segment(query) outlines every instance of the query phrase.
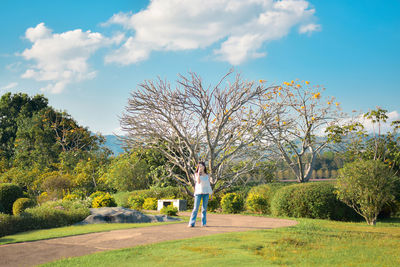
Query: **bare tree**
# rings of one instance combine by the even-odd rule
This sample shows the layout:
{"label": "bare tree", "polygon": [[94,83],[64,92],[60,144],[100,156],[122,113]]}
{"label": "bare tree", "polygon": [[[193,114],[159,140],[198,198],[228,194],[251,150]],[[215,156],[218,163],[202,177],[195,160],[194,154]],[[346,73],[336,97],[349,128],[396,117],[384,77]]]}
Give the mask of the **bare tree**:
{"label": "bare tree", "polygon": [[292,81],[290,82],[284,82],[282,86],[277,87],[266,96],[274,101],[277,111],[273,127],[266,128],[265,136],[267,141],[267,146],[271,148],[271,141],[274,145],[277,153],[288,165],[290,169],[295,175],[299,182],[307,182],[311,177],[317,155],[322,149],[328,145],[328,139],[322,137],[326,128],[337,123],[342,115],[339,112],[339,103],[335,103],[333,97],[327,98],[323,101],[321,95],[324,89],[318,86],[314,87],[310,86],[309,82]]}
{"label": "bare tree", "polygon": [[[237,74],[231,83],[228,79],[233,76],[231,70],[214,86],[205,87],[201,78],[196,73],[190,73],[187,77],[180,75],[175,89],[166,81],[159,79],[155,81],[146,81],[139,85],[139,90],[132,92],[126,110],[121,119],[121,127],[127,134],[123,141],[131,148],[140,147],[155,148],[165,155],[169,162],[168,170],[170,175],[183,186],[190,195],[193,191],[194,185],[193,175],[196,164],[200,161],[206,161],[213,190],[217,192],[234,184],[241,175],[252,170],[259,159],[265,156],[256,144],[261,136],[273,121],[273,105],[268,109],[261,108],[269,101],[265,96],[269,91],[275,90],[275,86],[266,87],[263,82],[252,82],[244,81]],[[241,168],[232,170],[232,164],[242,160]]]}

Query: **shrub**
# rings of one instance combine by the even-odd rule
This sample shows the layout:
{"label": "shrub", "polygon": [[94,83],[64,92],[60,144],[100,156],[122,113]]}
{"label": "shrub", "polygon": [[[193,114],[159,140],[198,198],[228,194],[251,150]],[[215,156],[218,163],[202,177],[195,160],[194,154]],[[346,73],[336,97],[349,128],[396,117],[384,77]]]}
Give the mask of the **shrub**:
{"label": "shrub", "polygon": [[138,195],[136,196],[132,196],[130,197],[128,202],[131,209],[140,210],[142,210],[145,199],[143,196]]}
{"label": "shrub", "polygon": [[394,200],[391,201],[385,204],[382,209],[378,217],[380,219],[385,218],[396,217],[400,217],[400,179],[395,179],[394,188]]}
{"label": "shrub", "polygon": [[177,187],[167,186],[169,187],[153,187],[148,190],[148,195],[155,198],[160,199],[175,199],[179,198],[183,199],[184,198],[184,194],[182,194],[181,190]]}
{"label": "shrub", "polygon": [[347,164],[340,170],[336,184],[337,194],[338,198],[352,208],[365,219],[369,225],[375,225],[378,216],[385,205],[396,200],[396,189],[399,178],[395,174],[385,163],[375,160],[359,160]]}
{"label": "shrub", "polygon": [[228,193],[236,193],[240,195],[244,198],[246,197],[249,192],[253,187],[248,185],[244,186],[236,185],[237,186],[232,186],[228,188],[223,190],[223,193],[227,194]]}
{"label": "shrub", "polygon": [[57,199],[62,198],[63,192],[69,190],[72,186],[71,177],[67,176],[69,175],[64,175],[57,172],[52,172],[50,173],[45,173],[44,176],[47,176],[43,181],[40,186],[43,191],[49,192],[57,198]]}
{"label": "shrub", "polygon": [[207,210],[210,211],[214,212],[215,211],[219,208],[220,208],[220,204],[221,198],[219,196],[215,195],[214,195],[212,200],[210,199],[209,199],[207,207]]}
{"label": "shrub", "polygon": [[223,212],[232,213],[238,213],[242,211],[244,207],[244,201],[242,196],[236,193],[228,193],[224,195],[221,200],[221,205]]}
{"label": "shrub", "polygon": [[93,193],[89,196],[89,198],[94,199],[99,196],[102,196],[106,194],[106,192],[101,191],[97,191]]}
{"label": "shrub", "polygon": [[168,215],[169,216],[177,216],[178,210],[178,208],[173,206],[172,203],[171,205],[164,207],[161,209],[161,213],[164,214]]}
{"label": "shrub", "polygon": [[9,183],[4,183],[0,184],[0,202],[2,205],[2,210],[0,210],[0,212],[6,213],[8,214],[12,214],[12,210],[13,204],[18,198],[23,197],[23,193],[21,188],[17,185]]}
{"label": "shrub", "polygon": [[263,195],[255,193],[249,193],[248,198],[247,196],[246,203],[247,209],[253,212],[259,213],[263,213],[265,214],[269,213],[269,206],[268,199]]}
{"label": "shrub", "polygon": [[[248,194],[248,196],[246,200],[246,203],[248,210],[255,212],[260,212],[266,214],[270,214],[271,212],[271,201],[276,192],[281,188],[290,184],[286,183],[270,183],[268,184],[264,184],[251,188]],[[250,195],[254,196],[249,199]],[[259,197],[254,197],[257,196]]]}
{"label": "shrub", "polygon": [[83,220],[90,215],[90,210],[80,201],[49,201],[40,206],[32,207],[34,208],[27,208],[24,212],[19,215],[15,215],[13,216],[4,214],[0,214],[0,237],[2,236],[30,230],[51,228],[69,225],[79,222]]}
{"label": "shrub", "polygon": [[278,190],[271,201],[271,211],[273,216],[280,216],[299,217],[323,219],[344,220],[355,220],[360,218],[355,213],[340,201],[336,197],[334,193],[335,189],[333,184],[325,182],[315,182],[317,183],[295,184],[284,187]]}
{"label": "shrub", "polygon": [[40,206],[26,209],[22,217],[26,217],[25,214],[29,214],[36,221],[38,225],[38,229],[48,228],[59,227],[72,224],[81,221],[90,215],[90,210],[84,205],[82,201],[50,201]]}
{"label": "shrub", "polygon": [[13,234],[19,232],[24,231],[26,230],[20,230],[24,228],[20,226],[22,221],[20,216],[15,216],[7,214],[0,213],[0,237],[7,235]]}
{"label": "shrub", "polygon": [[156,198],[145,198],[144,201],[143,205],[143,209],[150,210],[157,210],[158,202]]}
{"label": "shrub", "polygon": [[129,208],[129,201],[128,203],[129,198],[132,194],[132,192],[119,192],[114,194],[113,195],[113,196],[117,204],[117,206],[123,207],[125,208]]}
{"label": "shrub", "polygon": [[51,200],[51,198],[47,192],[42,192],[37,198],[37,202],[39,205],[46,202]]}
{"label": "shrub", "polygon": [[73,193],[70,193],[66,194],[63,198],[63,200],[78,200],[82,198],[77,194]]}
{"label": "shrub", "polygon": [[25,211],[25,209],[35,206],[35,205],[34,201],[28,198],[19,198],[14,202],[13,207],[13,213],[14,215],[18,215],[24,211]]}
{"label": "shrub", "polygon": [[92,202],[92,206],[93,208],[108,207],[116,207],[117,205],[113,197],[108,193],[106,193],[106,194],[95,197]]}
{"label": "shrub", "polygon": [[194,198],[185,192],[184,192],[178,187],[169,186],[167,187],[151,187],[147,192],[145,196],[146,197],[151,197],[159,199],[182,199],[187,201],[187,202],[188,209],[189,208],[193,207],[194,199]]}
{"label": "shrub", "polygon": [[186,193],[181,191],[181,189],[177,187],[167,186],[169,187],[152,187],[146,190],[137,190],[129,192],[120,192],[114,195],[119,206],[130,207],[129,200],[130,196],[140,196],[144,198],[148,198],[165,199],[183,199],[187,201],[188,208],[193,207],[194,198]]}

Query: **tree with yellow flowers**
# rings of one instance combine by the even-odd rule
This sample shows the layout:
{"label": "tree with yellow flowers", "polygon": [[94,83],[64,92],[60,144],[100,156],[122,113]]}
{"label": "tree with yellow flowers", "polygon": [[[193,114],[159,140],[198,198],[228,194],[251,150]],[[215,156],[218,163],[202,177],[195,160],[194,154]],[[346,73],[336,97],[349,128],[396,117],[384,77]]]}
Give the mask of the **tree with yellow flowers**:
{"label": "tree with yellow flowers", "polygon": [[343,115],[340,112],[340,104],[332,97],[323,97],[324,88],[320,86],[312,86],[310,82],[304,81],[293,80],[290,82],[285,82],[280,86],[276,87],[264,96],[268,99],[272,100],[277,110],[272,126],[267,128],[264,137],[263,142],[267,148],[273,151],[288,164],[290,169],[297,179],[298,182],[307,182],[311,177],[316,158],[320,151],[328,145],[328,140],[322,136],[326,127],[336,124]]}

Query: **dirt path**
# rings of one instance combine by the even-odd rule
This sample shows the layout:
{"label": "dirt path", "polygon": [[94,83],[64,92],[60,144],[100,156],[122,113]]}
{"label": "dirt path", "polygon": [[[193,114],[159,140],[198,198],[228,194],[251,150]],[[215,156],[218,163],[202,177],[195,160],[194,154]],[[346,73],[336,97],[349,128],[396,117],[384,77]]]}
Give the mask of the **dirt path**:
{"label": "dirt path", "polygon": [[[198,221],[195,228],[187,228],[187,223],[183,223],[139,228],[118,230],[67,237],[5,245],[0,245],[0,266],[34,266],[40,264],[57,260],[63,258],[80,256],[102,251],[125,248],[159,242],[189,238],[229,232],[248,231],[260,229],[269,229],[297,225],[296,221],[290,220],[251,216],[223,214],[207,214],[208,227],[198,227],[199,223]],[[190,213],[184,212],[179,215],[190,216]]]}

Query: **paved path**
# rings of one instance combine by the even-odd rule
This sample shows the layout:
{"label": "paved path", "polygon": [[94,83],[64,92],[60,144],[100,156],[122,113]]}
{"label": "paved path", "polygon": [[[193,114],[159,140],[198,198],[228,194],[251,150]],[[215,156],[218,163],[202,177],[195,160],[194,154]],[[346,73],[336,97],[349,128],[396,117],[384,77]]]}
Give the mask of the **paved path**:
{"label": "paved path", "polygon": [[[260,229],[269,229],[297,225],[296,221],[290,220],[251,216],[223,214],[207,214],[208,227],[200,227],[188,228],[186,223],[173,224],[131,229],[115,230],[104,232],[37,241],[12,244],[0,245],[0,266],[32,266],[68,257],[76,257],[102,251],[125,248],[159,242],[173,240],[231,232],[248,231]],[[185,216],[190,216],[190,213],[182,212],[179,214]]]}

